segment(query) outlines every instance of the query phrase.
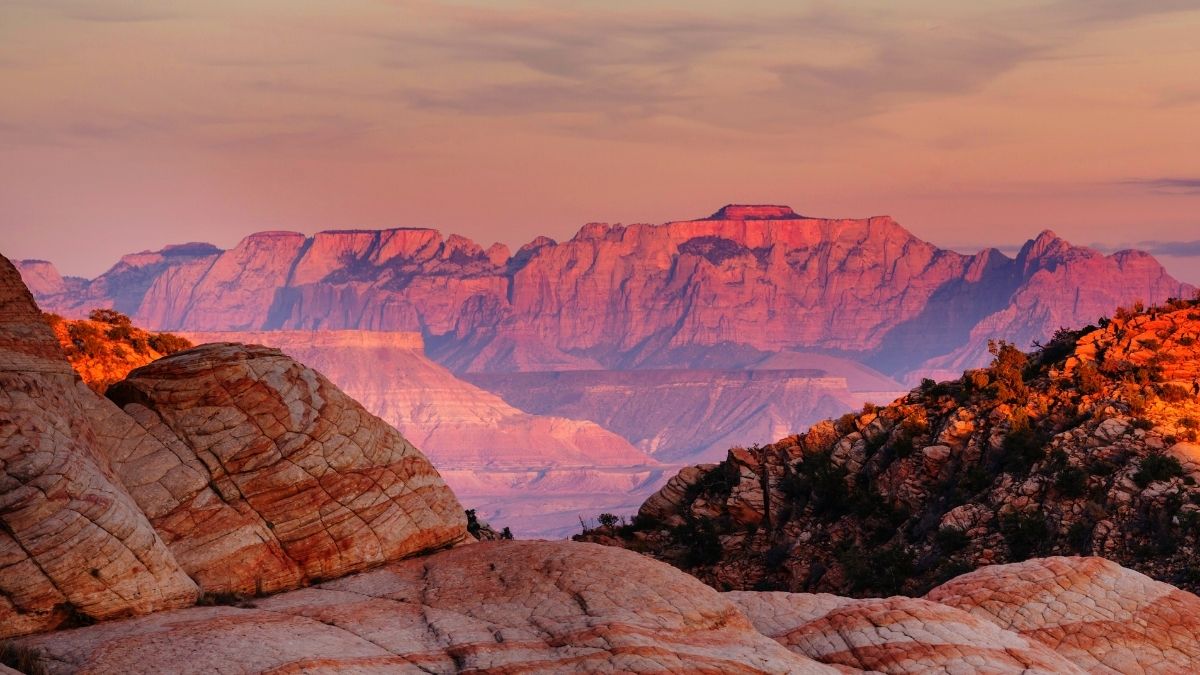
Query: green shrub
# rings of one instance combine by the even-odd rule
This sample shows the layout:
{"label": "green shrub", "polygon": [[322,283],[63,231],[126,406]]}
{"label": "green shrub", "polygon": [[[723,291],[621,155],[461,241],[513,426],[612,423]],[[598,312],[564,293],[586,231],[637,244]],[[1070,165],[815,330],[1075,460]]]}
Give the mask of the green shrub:
{"label": "green shrub", "polygon": [[1078,467],[1070,466],[1065,466],[1058,474],[1055,481],[1055,488],[1064,496],[1070,498],[1076,498],[1081,496],[1085,493],[1087,484],[1087,472]]}
{"label": "green shrub", "polygon": [[1184,472],[1181,464],[1176,458],[1165,455],[1153,454],[1144,458],[1132,478],[1139,488],[1145,488],[1154,482],[1183,476]]}
{"label": "green shrub", "polygon": [[945,553],[951,553],[959,551],[966,547],[970,542],[969,537],[962,529],[946,526],[938,529],[935,535],[935,542],[940,549]]}
{"label": "green shrub", "polygon": [[1079,365],[1075,372],[1079,391],[1085,395],[1089,395],[1098,393],[1103,390],[1105,382],[1105,378],[1092,362],[1084,362]]}
{"label": "green shrub", "polygon": [[149,336],[148,341],[150,348],[157,352],[165,355],[170,354],[190,348],[193,346],[191,342],[184,338],[174,334],[168,333],[154,333]]}
{"label": "green shrub", "polygon": [[1019,562],[1040,554],[1048,549],[1050,542],[1050,529],[1044,517],[1038,513],[1015,513],[1004,517],[1001,521],[1001,532],[1010,551],[1012,562]]}
{"label": "green shrub", "polygon": [[92,321],[118,326],[122,325],[127,326],[131,325],[131,319],[127,316],[113,309],[94,309],[88,314],[88,319]]}

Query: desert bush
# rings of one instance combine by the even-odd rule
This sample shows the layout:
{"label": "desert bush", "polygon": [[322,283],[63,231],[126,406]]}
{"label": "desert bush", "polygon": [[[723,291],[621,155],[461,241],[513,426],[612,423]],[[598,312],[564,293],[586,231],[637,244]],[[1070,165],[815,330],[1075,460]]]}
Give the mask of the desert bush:
{"label": "desert bush", "polygon": [[157,352],[166,355],[190,348],[194,345],[186,339],[177,335],[169,333],[154,333],[149,336],[148,341],[150,348]]}
{"label": "desert bush", "polygon": [[1019,562],[1043,553],[1049,548],[1050,540],[1050,529],[1044,517],[1039,513],[1015,513],[1005,516],[1001,521],[1001,532],[1010,551],[1012,562]]}
{"label": "desert bush", "polygon": [[1089,395],[1099,393],[1103,389],[1105,382],[1105,378],[1092,362],[1085,362],[1080,364],[1076,371],[1076,377],[1078,389],[1082,394]]}
{"label": "desert bush", "polygon": [[122,313],[112,309],[103,308],[105,309],[94,309],[88,314],[88,319],[92,321],[117,326],[121,325],[128,326],[132,323],[131,319]]}
{"label": "desert bush", "polygon": [[951,553],[964,549],[969,543],[969,537],[962,529],[946,526],[938,529],[935,535],[935,542],[940,549],[945,553]]}
{"label": "desert bush", "polygon": [[1153,454],[1144,458],[1132,478],[1139,488],[1145,488],[1154,482],[1183,476],[1184,472],[1181,463],[1175,458],[1167,455]]}
{"label": "desert bush", "polygon": [[1020,402],[1026,399],[1028,391],[1024,381],[1028,357],[1013,345],[1005,341],[988,340],[988,350],[994,357],[989,369],[994,381],[989,385],[997,400],[1004,402]]}
{"label": "desert bush", "polygon": [[1159,389],[1159,397],[1166,402],[1175,403],[1190,399],[1190,393],[1187,388],[1180,385],[1172,384],[1168,383],[1163,385]]}
{"label": "desert bush", "polygon": [[1078,467],[1066,466],[1057,474],[1055,482],[1055,488],[1064,496],[1070,498],[1076,498],[1081,496],[1085,493],[1087,484],[1087,472]]}

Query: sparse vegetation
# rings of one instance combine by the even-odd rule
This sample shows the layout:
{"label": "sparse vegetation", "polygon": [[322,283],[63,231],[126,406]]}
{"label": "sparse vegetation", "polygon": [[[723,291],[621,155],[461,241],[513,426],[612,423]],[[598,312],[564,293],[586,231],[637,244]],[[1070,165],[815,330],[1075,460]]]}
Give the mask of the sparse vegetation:
{"label": "sparse vegetation", "polygon": [[1135,484],[1144,489],[1154,482],[1161,481],[1183,476],[1184,472],[1181,464],[1176,458],[1166,455],[1155,454],[1147,456],[1143,459],[1133,477]]}

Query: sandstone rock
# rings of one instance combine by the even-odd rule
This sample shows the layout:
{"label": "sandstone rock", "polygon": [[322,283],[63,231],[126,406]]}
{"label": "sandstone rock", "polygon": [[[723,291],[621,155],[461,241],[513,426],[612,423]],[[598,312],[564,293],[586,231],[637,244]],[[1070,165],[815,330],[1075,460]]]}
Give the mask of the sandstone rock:
{"label": "sandstone rock", "polygon": [[726,594],[748,616],[757,629],[796,653],[828,664],[882,673],[976,672],[1001,673],[1081,673],[1085,672],[1037,641],[1003,630],[993,622],[941,604],[916,598],[893,597],[885,599],[853,600],[835,596],[782,593],[735,592]]}
{"label": "sandstone rock", "polygon": [[97,397],[77,378],[10,261],[0,257],[0,524],[0,638],[51,628],[66,623],[127,616],[192,604],[198,591],[115,477],[107,461],[113,446],[104,426],[90,418],[91,409],[120,414],[112,404]]}
{"label": "sandstone rock", "polygon": [[1192,671],[1200,661],[1200,598],[1103,559],[1056,557],[984,568],[959,577],[929,592],[927,599],[961,609],[1044,644],[1091,673],[1179,673]]}
{"label": "sandstone rock", "polygon": [[114,468],[182,565],[208,592],[267,592],[296,587],[307,580],[330,578],[459,542],[466,536],[464,510],[423,455],[390,426],[370,414],[319,374],[270,348],[223,343],[186,350],[133,371],[126,380],[111,387],[108,395],[160,443],[132,447],[112,459]]}
{"label": "sandstone rock", "polygon": [[732,603],[697,581],[669,567],[621,549],[564,542],[486,542],[391,565],[316,586],[254,601],[253,606],[196,608],[23,639],[20,644],[46,652],[52,672],[210,672],[217,670],[300,672],[347,670],[362,672],[658,672],[831,673],[837,671],[795,654],[757,632]]}
{"label": "sandstone rock", "polygon": [[426,454],[461,501],[483,517],[511,527],[521,537],[563,537],[578,532],[580,518],[590,518],[600,513],[629,513],[667,478],[660,465],[616,434],[587,421],[529,414],[512,406],[494,394],[461,379],[426,356],[421,334],[374,331],[274,331],[231,333],[186,333],[194,342],[238,342],[270,346],[322,373],[370,412],[389,423]]}

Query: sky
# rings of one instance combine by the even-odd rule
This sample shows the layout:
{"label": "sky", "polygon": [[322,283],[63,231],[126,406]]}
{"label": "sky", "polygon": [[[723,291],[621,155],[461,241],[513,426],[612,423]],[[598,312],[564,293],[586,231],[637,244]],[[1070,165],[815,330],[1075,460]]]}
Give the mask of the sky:
{"label": "sky", "polygon": [[363,0],[0,0],[0,252],[11,258],[48,258],[67,274],[95,276],[125,253],[186,241],[208,241],[227,248],[252,231],[422,226],[517,246],[542,233],[563,240],[587,222],[660,222],[705,216],[726,203],[784,203],[807,215],[838,218],[889,214],[923,239],[959,250],[1015,245],[1048,227],[1077,244],[1149,248],[1180,279],[1200,284],[1200,0],[821,1],[593,0],[458,2]]}

